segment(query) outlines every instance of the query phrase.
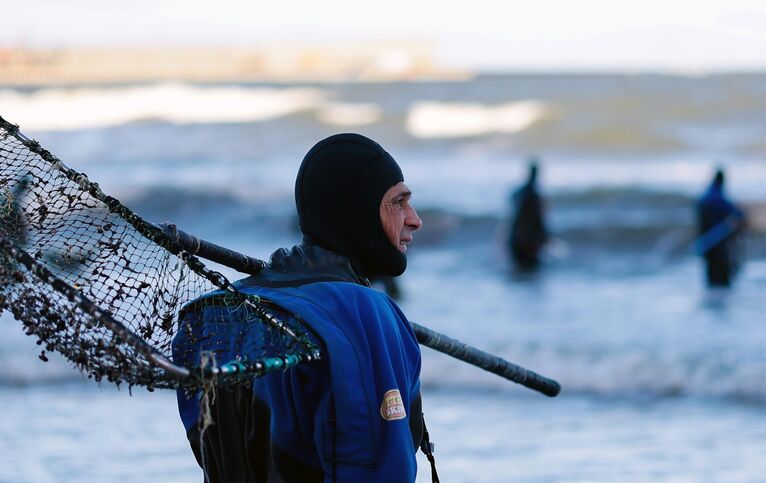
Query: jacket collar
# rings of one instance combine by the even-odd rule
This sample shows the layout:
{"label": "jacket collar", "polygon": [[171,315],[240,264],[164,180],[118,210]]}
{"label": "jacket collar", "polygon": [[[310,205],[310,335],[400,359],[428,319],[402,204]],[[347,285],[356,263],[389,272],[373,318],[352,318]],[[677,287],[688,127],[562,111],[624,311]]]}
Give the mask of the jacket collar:
{"label": "jacket collar", "polygon": [[367,279],[357,274],[346,257],[316,245],[304,243],[288,249],[282,248],[276,251],[271,255],[269,265],[261,272],[236,283],[245,286],[258,286],[275,287],[298,286],[310,283],[328,281],[355,283],[366,286],[370,285]]}

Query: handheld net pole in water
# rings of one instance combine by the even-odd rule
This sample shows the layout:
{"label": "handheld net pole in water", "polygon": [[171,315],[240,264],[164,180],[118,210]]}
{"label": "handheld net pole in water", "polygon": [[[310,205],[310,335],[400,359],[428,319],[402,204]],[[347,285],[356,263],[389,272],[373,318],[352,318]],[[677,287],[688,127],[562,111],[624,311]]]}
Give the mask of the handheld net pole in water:
{"label": "handheld net pole in water", "polygon": [[[468,345],[460,341],[415,323],[411,323],[420,344],[485,370],[553,398],[559,394],[561,387],[559,383],[508,361],[502,358]],[[167,224],[160,224],[162,229],[188,250],[203,258],[219,263],[244,273],[255,274],[265,266],[264,262],[198,238],[180,230],[175,225]]]}
{"label": "handheld net pole in water", "polygon": [[741,222],[741,218],[735,214],[731,214],[698,237],[693,243],[695,251],[697,255],[704,255],[735,232],[740,228]]}

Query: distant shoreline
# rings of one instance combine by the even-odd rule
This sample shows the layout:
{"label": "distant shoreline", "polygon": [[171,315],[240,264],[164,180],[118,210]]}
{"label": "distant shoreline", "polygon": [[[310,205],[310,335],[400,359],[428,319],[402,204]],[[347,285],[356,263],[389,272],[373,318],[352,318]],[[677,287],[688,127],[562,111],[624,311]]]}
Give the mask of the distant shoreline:
{"label": "distant shoreline", "polygon": [[70,84],[90,84],[94,85],[178,81],[209,83],[234,82],[329,82],[355,81],[368,82],[414,80],[463,80],[471,77],[467,72],[437,68],[433,62],[429,46],[425,44],[383,44],[354,46],[346,48],[303,47],[259,48],[95,48],[32,50],[24,49],[0,49],[0,86],[40,86]]}
{"label": "distant shoreline", "polygon": [[87,85],[100,86],[170,82],[185,82],[207,84],[259,82],[293,84],[303,83],[465,81],[477,77],[608,77],[615,76],[634,77],[651,76],[691,78],[766,76],[766,70],[716,71],[624,70],[595,70],[515,69],[504,71],[468,71],[441,67],[435,62],[430,44],[421,42],[399,42],[352,46],[274,47],[140,47],[46,49],[0,48],[0,87],[34,87]]}

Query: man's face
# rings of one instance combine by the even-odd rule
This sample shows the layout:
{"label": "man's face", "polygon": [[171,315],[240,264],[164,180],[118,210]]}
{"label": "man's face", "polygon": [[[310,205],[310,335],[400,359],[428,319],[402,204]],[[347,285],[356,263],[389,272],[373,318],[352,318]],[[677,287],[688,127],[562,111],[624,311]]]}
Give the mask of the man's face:
{"label": "man's face", "polygon": [[410,205],[411,191],[402,181],[387,190],[381,201],[380,208],[380,217],[383,228],[390,242],[402,253],[406,253],[408,244],[412,241],[414,232],[422,226],[422,222],[418,216],[414,208]]}

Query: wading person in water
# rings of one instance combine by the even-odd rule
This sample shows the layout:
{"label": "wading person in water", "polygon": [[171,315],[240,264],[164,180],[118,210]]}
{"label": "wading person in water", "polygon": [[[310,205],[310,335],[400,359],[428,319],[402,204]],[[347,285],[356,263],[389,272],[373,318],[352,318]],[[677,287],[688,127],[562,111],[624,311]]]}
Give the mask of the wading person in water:
{"label": "wading person in water", "polygon": [[521,270],[528,271],[536,269],[539,264],[539,255],[548,238],[548,234],[545,225],[543,213],[543,204],[536,185],[538,170],[537,162],[534,158],[530,161],[528,178],[526,182],[512,194],[511,200],[512,210],[512,221],[508,241],[508,249],[516,267]]}
{"label": "wading person in water", "polygon": [[726,197],[724,193],[724,172],[718,169],[710,186],[697,203],[697,212],[699,237],[696,244],[697,252],[704,257],[707,283],[709,287],[729,287],[738,267],[738,262],[735,244],[735,237],[744,229],[745,219],[743,212],[730,201]]}
{"label": "wading person in water", "polygon": [[412,482],[416,475],[416,452],[423,435],[419,374],[422,358],[414,332],[403,313],[388,296],[369,287],[369,276],[398,276],[405,271],[407,247],[422,224],[410,202],[411,193],[395,160],[377,143],[359,134],[339,134],[320,141],[307,153],[299,169],[295,185],[295,198],[303,242],[294,248],[275,251],[266,270],[234,284],[240,291],[260,295],[298,315],[322,343],[322,359],[258,378],[251,388],[218,389],[211,405],[212,425],[207,426],[200,441],[198,396],[179,392],[179,409],[194,453],[211,482]]}

